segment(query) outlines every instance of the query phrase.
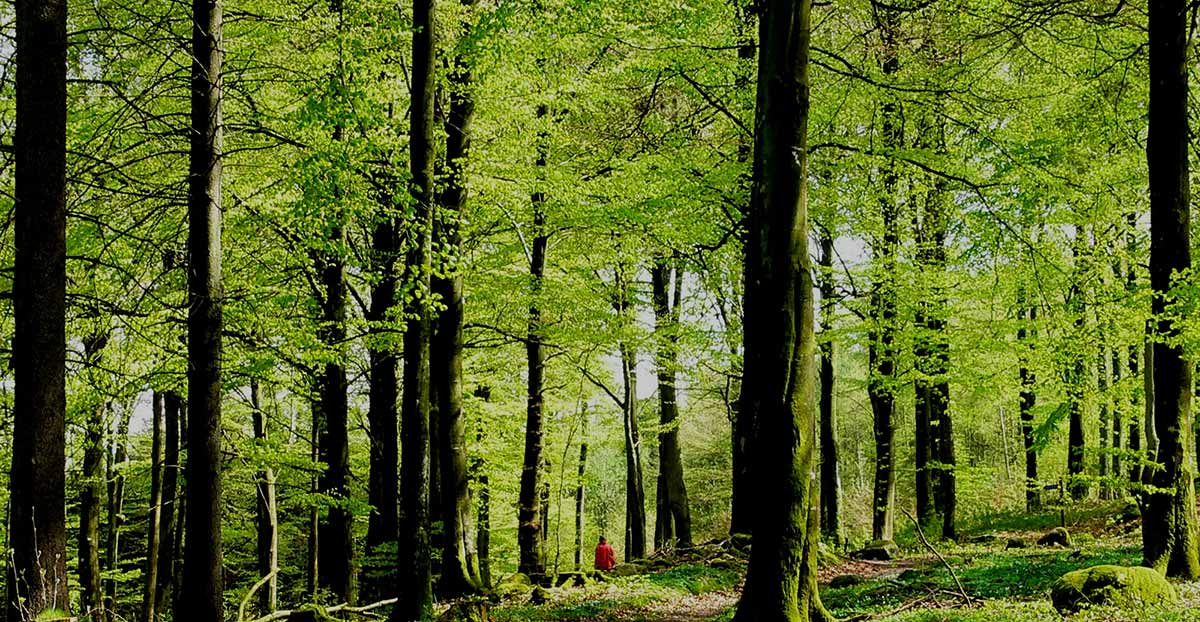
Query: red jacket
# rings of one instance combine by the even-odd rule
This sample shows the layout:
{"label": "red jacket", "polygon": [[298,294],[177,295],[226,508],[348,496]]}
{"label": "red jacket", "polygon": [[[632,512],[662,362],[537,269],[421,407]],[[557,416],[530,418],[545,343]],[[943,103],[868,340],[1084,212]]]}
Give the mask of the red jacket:
{"label": "red jacket", "polygon": [[594,564],[596,569],[604,571],[610,570],[616,565],[615,552],[611,545],[606,542],[597,545],[595,552],[595,559]]}

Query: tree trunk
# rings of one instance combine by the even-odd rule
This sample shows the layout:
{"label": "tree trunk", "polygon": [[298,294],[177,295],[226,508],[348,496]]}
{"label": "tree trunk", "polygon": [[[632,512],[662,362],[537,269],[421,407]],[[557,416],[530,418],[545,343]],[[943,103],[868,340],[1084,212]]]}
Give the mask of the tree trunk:
{"label": "tree trunk", "polygon": [[350,498],[349,446],[348,441],[349,412],[347,398],[347,374],[343,361],[346,337],[346,308],[347,288],[344,263],[337,248],[344,243],[344,234],[339,222],[329,232],[329,244],[335,248],[331,251],[318,253],[317,264],[324,296],[321,301],[322,313],[319,335],[324,345],[336,354],[326,363],[318,382],[321,413],[318,440],[319,461],[325,467],[318,477],[318,491],[329,498],[330,506],[320,522],[318,537],[318,586],[332,594],[337,601],[353,603],[355,599],[355,585],[353,567],[354,540],[352,531],[353,517],[346,504]]}
{"label": "tree trunk", "polygon": [[[125,520],[124,510],[125,466],[128,461],[128,433],[132,411],[130,408],[119,420],[110,457],[108,481],[107,533],[106,570],[116,574],[120,569],[120,536]],[[105,588],[105,612],[109,622],[115,622],[119,617],[116,610],[117,577],[113,576],[107,580]]]}
{"label": "tree trunk", "polygon": [[[423,296],[414,296],[406,311],[408,319],[404,339],[403,393],[401,411],[401,456],[400,539],[398,543],[398,602],[389,619],[393,622],[422,622],[432,618],[431,554],[429,529],[430,402],[430,353],[431,331],[430,308]],[[411,191],[414,201],[414,234],[406,259],[406,279],[418,292],[427,293],[430,289],[434,191],[434,118],[436,33],[435,0],[413,0],[413,17],[410,144]]]}
{"label": "tree trunk", "polygon": [[[448,116],[444,125],[446,133],[446,169],[448,173],[440,202],[442,211],[437,230],[440,240],[439,248],[451,255],[448,264],[432,284],[443,306],[437,319],[430,381],[437,387],[442,489],[442,505],[438,507],[443,525],[443,537],[440,590],[444,597],[451,598],[478,592],[480,588],[473,532],[473,507],[468,470],[462,393],[463,385],[462,367],[464,314],[464,282],[458,264],[463,253],[461,227],[466,200],[465,169],[469,155],[475,104],[470,92],[471,79],[468,61],[461,54],[454,57],[454,70],[449,73],[450,104]],[[462,3],[468,11],[474,4],[474,0],[466,0]]]}
{"label": "tree trunk", "polygon": [[[645,498],[643,472],[640,454],[640,433],[638,427],[636,353],[627,341],[620,341],[619,346],[623,388],[621,405],[624,433],[624,446],[626,473],[626,485],[624,558],[626,562],[646,557],[645,529],[646,523]],[[623,327],[633,320],[629,317],[632,307],[628,283],[622,269],[617,267],[613,306],[617,313],[619,325]]]}
{"label": "tree trunk", "polygon": [[[658,258],[651,270],[655,321],[655,330],[658,335],[658,350],[656,360],[660,408],[659,461],[660,496],[657,500],[659,511],[658,519],[663,525],[661,540],[656,538],[655,548],[679,546],[689,548],[692,544],[691,521],[679,441],[679,413],[676,395],[676,368],[678,364],[679,319],[681,311],[683,272],[666,258]],[[674,289],[670,290],[672,273],[674,274]]]}
{"label": "tree trunk", "polygon": [[835,371],[836,349],[832,334],[835,317],[836,293],[833,272],[834,250],[834,238],[826,228],[820,228],[819,236],[821,247],[820,261],[821,329],[823,336],[820,345],[820,464],[820,522],[822,535],[840,545],[843,539],[840,509],[842,492],[841,487],[835,396],[836,375]]}
{"label": "tree trunk", "polygon": [[[880,201],[884,233],[872,246],[875,273],[872,294],[872,325],[869,350],[870,379],[868,383],[868,393],[872,409],[876,454],[872,515],[872,539],[877,540],[893,540],[896,477],[895,466],[895,404],[896,266],[899,237],[899,223],[897,199],[898,178],[895,160],[888,159],[881,172],[882,195]],[[879,56],[880,67],[886,77],[899,72],[899,14],[892,9],[882,8],[877,13],[882,40]],[[903,130],[899,103],[890,97],[881,107],[881,137],[884,150],[895,150],[903,147]]]}
{"label": "tree trunk", "polygon": [[221,106],[222,16],[220,0],[193,0],[191,123],[191,152],[189,174],[189,245],[188,386],[187,534],[185,547],[182,590],[175,619],[186,617],[197,622],[218,622],[224,619],[222,562],[221,399],[223,395],[221,376],[222,332],[221,170],[222,136]]}
{"label": "tree trunk", "polygon": [[[85,427],[85,441],[82,469],[82,489],[80,495],[80,525],[78,535],[78,563],[81,593],[80,601],[81,619],[91,622],[105,620],[100,561],[100,528],[101,506],[104,496],[104,474],[102,470],[105,450],[104,441],[107,408],[104,400],[97,396],[97,402],[89,409]],[[108,340],[108,334],[98,333],[90,336],[84,341],[85,358],[93,370],[100,366],[102,352]]]}
{"label": "tree trunk", "polygon": [[1100,498],[1106,500],[1112,498],[1111,484],[1107,481],[1109,474],[1111,452],[1108,447],[1109,435],[1110,413],[1109,407],[1111,402],[1108,392],[1109,373],[1107,365],[1108,361],[1108,350],[1101,337],[1097,367],[1097,387],[1099,403],[1098,458],[1098,475],[1100,479]]}
{"label": "tree trunk", "polygon": [[9,519],[7,590],[7,620],[32,620],[47,610],[69,610],[65,502],[65,432],[66,148],[67,3],[63,0],[17,0],[16,5],[16,84],[15,193],[14,336],[11,360],[15,381]]}
{"label": "tree trunk", "polygon": [[1040,510],[1040,483],[1038,479],[1038,458],[1035,446],[1033,410],[1036,404],[1036,377],[1029,364],[1034,346],[1025,343],[1036,336],[1035,326],[1037,315],[1036,305],[1027,302],[1025,289],[1022,285],[1018,291],[1017,305],[1021,320],[1017,333],[1017,338],[1021,353],[1019,357],[1020,365],[1019,373],[1020,383],[1020,415],[1025,461],[1026,511],[1032,513]]}
{"label": "tree trunk", "polygon": [[1147,155],[1150,182],[1151,228],[1150,264],[1153,314],[1156,319],[1154,347],[1154,419],[1158,438],[1157,461],[1161,466],[1153,475],[1154,492],[1150,493],[1143,519],[1144,563],[1172,577],[1194,580],[1200,575],[1197,540],[1196,504],[1193,477],[1184,434],[1191,429],[1191,366],[1184,360],[1182,346],[1168,341],[1178,332],[1169,316],[1171,275],[1190,269],[1190,201],[1188,147],[1188,2],[1181,0],[1149,0],[1149,55],[1150,89]]}
{"label": "tree trunk", "polygon": [[750,264],[746,273],[760,285],[754,300],[747,298],[746,323],[762,325],[747,342],[745,378],[758,378],[755,384],[760,391],[755,414],[761,433],[755,444],[756,472],[772,475],[773,494],[760,496],[754,517],[753,540],[746,583],[734,618],[736,622],[794,622],[832,619],[820,603],[817,587],[818,512],[816,506],[814,443],[817,428],[812,411],[815,343],[813,331],[813,288],[807,248],[807,124],[809,105],[808,47],[810,32],[810,0],[766,0],[760,20],[761,48],[757,97],[754,178],[748,234],[767,261],[764,271]]}
{"label": "tree trunk", "polygon": [[[1085,385],[1087,381],[1087,364],[1085,355],[1081,352],[1071,353],[1072,361],[1068,363],[1066,390],[1069,405],[1068,472],[1068,487],[1072,498],[1077,501],[1084,499],[1088,496],[1088,485],[1084,478],[1086,436],[1084,424],[1085,412]],[[1072,282],[1068,302],[1071,312],[1075,317],[1075,337],[1082,348],[1086,341],[1086,305],[1083,292],[1085,233],[1082,224],[1075,224],[1074,263]]]}
{"label": "tree trunk", "polygon": [[[257,570],[261,577],[271,576],[259,591],[259,609],[265,614],[276,610],[278,603],[278,577],[274,574],[278,567],[278,538],[275,487],[275,474],[269,466],[256,472],[256,538]],[[269,439],[268,426],[261,402],[261,388],[258,379],[251,379],[252,424],[256,443],[265,447]]]}
{"label": "tree trunk", "polygon": [[153,395],[152,411],[151,484],[147,525],[147,550],[143,581],[143,598],[141,618],[144,622],[155,622],[157,616],[155,607],[156,603],[158,560],[161,542],[160,526],[161,522],[164,421],[164,396],[156,390]]}
{"label": "tree trunk", "polygon": [[[533,229],[530,250],[530,302],[526,342],[527,376],[527,402],[524,452],[518,502],[518,540],[519,556],[518,571],[532,576],[544,573],[544,562],[538,546],[545,523],[545,517],[539,515],[538,496],[540,485],[543,444],[543,423],[545,356],[543,345],[543,326],[541,302],[548,242],[545,218],[545,194],[540,188],[531,195],[531,205],[533,209]],[[541,129],[538,139],[537,165],[540,177],[544,179],[547,154],[547,132]],[[536,116],[540,122],[548,115],[547,107],[543,104],[538,107]]]}
{"label": "tree trunk", "polygon": [[[397,285],[396,268],[400,247],[396,218],[392,213],[392,198],[390,193],[379,200],[381,213],[372,237],[374,268],[380,279],[371,292],[370,328],[371,346],[369,354],[370,376],[368,418],[370,433],[369,501],[373,509],[369,517],[366,544],[367,552],[374,552],[384,543],[395,542],[399,534],[398,521],[398,471],[399,461],[398,438],[399,426],[397,404],[399,393],[397,381],[398,356],[392,338]],[[391,590],[383,585],[372,585],[370,589],[379,588],[390,596]],[[372,593],[372,598],[386,595]]]}
{"label": "tree trunk", "polygon": [[158,561],[157,580],[158,584],[155,591],[155,613],[161,616],[168,608],[176,571],[177,550],[181,540],[176,538],[176,528],[184,522],[177,519],[180,503],[180,486],[179,488],[181,417],[182,401],[179,395],[172,390],[164,393],[165,440],[164,444],[162,509],[160,520],[160,553]]}
{"label": "tree trunk", "polygon": [[581,436],[575,493],[575,510],[574,567],[576,571],[584,570],[584,539],[585,482],[588,448],[588,433],[590,416],[587,410],[587,403],[583,402],[581,416]]}
{"label": "tree trunk", "polygon": [[[314,504],[310,510],[308,518],[308,528],[306,532],[306,593],[313,602],[317,601],[318,594],[319,558],[320,543],[319,539],[320,525],[320,517],[319,508]],[[310,459],[315,465],[319,460],[319,437],[321,426],[321,412],[319,401],[311,402]],[[310,490],[313,495],[319,494],[318,473],[313,473],[310,478]]]}

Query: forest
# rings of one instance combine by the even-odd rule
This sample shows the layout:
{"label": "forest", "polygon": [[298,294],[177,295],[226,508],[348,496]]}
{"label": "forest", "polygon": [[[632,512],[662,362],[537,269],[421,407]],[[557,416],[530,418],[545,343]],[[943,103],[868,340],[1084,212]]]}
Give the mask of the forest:
{"label": "forest", "polygon": [[1196,493],[1200,430],[1191,408],[1200,386],[1200,275],[1191,268],[1192,80],[1200,3],[1177,0],[18,0],[0,5],[0,436],[4,617],[9,622],[293,622],[376,619],[391,622],[952,622],[1175,622],[1200,620],[1200,537]]}

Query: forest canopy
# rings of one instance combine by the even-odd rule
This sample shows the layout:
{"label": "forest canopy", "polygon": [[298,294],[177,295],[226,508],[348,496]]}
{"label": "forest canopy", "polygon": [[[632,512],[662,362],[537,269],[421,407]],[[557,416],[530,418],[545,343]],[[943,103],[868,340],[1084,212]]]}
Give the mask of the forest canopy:
{"label": "forest canopy", "polygon": [[[1200,348],[1200,279],[1191,267],[1191,80],[1197,5],[1179,0],[641,0],[330,0],[319,2],[240,0],[18,0],[0,9],[0,453],[8,620],[303,620],[387,617],[392,622],[587,619],[782,621],[915,618],[949,608],[985,619],[1044,620],[1087,602],[1165,621],[1200,606],[1195,480],[1200,469],[1200,426],[1190,412]],[[908,570],[937,577],[889,593]],[[1020,577],[1002,590],[988,572]]]}

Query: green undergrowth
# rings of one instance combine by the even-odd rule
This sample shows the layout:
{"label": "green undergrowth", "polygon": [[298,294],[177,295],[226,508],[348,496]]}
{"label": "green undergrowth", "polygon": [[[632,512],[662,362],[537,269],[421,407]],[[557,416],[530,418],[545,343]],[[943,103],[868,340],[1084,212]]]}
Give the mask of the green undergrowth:
{"label": "green undergrowth", "polygon": [[715,568],[699,565],[682,565],[661,571],[627,577],[616,577],[580,588],[559,588],[548,590],[548,603],[535,605],[520,601],[503,604],[493,610],[495,622],[544,621],[579,622],[597,620],[654,620],[654,615],[638,615],[640,609],[693,596],[733,591],[741,580],[742,569]]}
{"label": "green undergrowth", "polygon": [[[947,561],[954,569],[968,594],[974,598],[1027,600],[1043,599],[1053,581],[1068,571],[1100,564],[1132,565],[1140,558],[1140,551],[1130,543],[1108,541],[1100,542],[1087,538],[1087,543],[1077,549],[1050,549],[1039,547],[1004,551],[1002,541],[985,545],[938,545]],[[856,585],[836,589],[824,585],[821,593],[823,601],[836,616],[842,617],[855,614],[889,611],[915,598],[925,596],[935,601],[953,602],[958,588],[949,572],[931,555],[922,556],[923,566],[900,575],[871,579]]]}

